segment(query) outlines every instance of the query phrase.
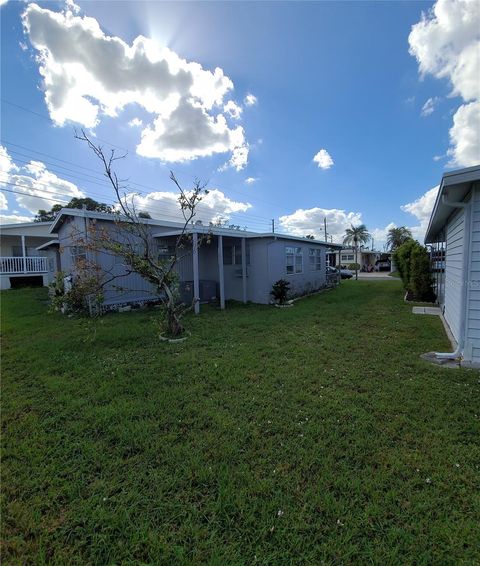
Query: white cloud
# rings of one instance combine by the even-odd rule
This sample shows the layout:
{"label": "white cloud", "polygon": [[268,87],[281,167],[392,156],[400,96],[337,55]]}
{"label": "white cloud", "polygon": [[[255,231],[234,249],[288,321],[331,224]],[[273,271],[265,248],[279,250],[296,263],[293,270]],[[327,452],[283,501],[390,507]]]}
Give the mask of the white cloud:
{"label": "white cloud", "polygon": [[233,100],[229,100],[223,109],[225,113],[229,113],[230,117],[237,120],[241,118],[242,111],[243,111],[241,107],[236,104]]}
{"label": "white cloud", "polygon": [[0,215],[0,224],[8,224],[23,223],[30,222],[34,221],[32,216],[26,216],[11,214],[13,215]]}
{"label": "white cloud", "polygon": [[134,118],[128,122],[128,125],[131,127],[138,127],[143,125],[143,121],[140,119],[136,117]]}
{"label": "white cloud", "polygon": [[71,198],[85,196],[83,192],[74,184],[60,177],[48,170],[44,163],[33,160],[21,167],[15,166],[5,147],[0,146],[0,186],[5,186],[19,194],[15,194],[16,202],[31,213],[35,213],[40,209],[49,209],[56,203],[67,203]]}
{"label": "white cloud", "polygon": [[[127,202],[133,202],[137,211],[148,211],[153,218],[175,221],[181,221],[183,218],[178,201],[178,193],[167,191],[159,191],[143,195],[135,194],[127,195]],[[231,214],[245,212],[253,206],[247,202],[241,202],[235,201],[226,196],[223,192],[217,189],[211,189],[202,198],[196,209],[196,215],[194,220],[200,220],[205,223],[212,222],[221,219],[228,219]]]}
{"label": "white cloud", "polygon": [[322,149],[314,156],[313,161],[318,164],[318,167],[322,169],[328,169],[333,166],[334,162],[332,158],[326,149]]}
{"label": "white cloud", "polygon": [[[55,12],[32,3],[24,10],[23,21],[25,31],[38,54],[39,69],[43,79],[45,99],[50,116],[58,126],[69,120],[93,129],[104,116],[116,117],[127,104],[137,104],[152,115],[152,121],[143,129],[137,151],[141,155],[168,161],[184,161],[220,153],[234,152],[247,144],[242,127],[229,128],[223,112],[224,99],[233,88],[232,80],[218,67],[213,71],[203,69],[199,63],[186,61],[169,49],[161,46],[152,39],[139,36],[129,45],[120,38],[106,35],[94,18],[77,16],[71,6],[63,12]],[[228,101],[226,112],[232,115],[233,107]]]}
{"label": "white cloud", "polygon": [[4,5],[9,1],[7,0],[0,0],[0,7]]}
{"label": "white cloud", "polygon": [[425,102],[421,110],[421,115],[422,117],[426,117],[432,114],[436,108],[440,99],[437,97],[431,97]]}
{"label": "white cloud", "polygon": [[250,93],[249,93],[245,96],[244,100],[244,104],[247,106],[252,106],[258,104],[258,100],[256,96]]}
{"label": "white cloud", "polygon": [[387,240],[389,230],[397,227],[395,223],[391,222],[383,228],[376,228],[369,230],[369,234],[370,233],[374,241],[374,246],[375,250],[382,250]]}
{"label": "white cloud", "polygon": [[[454,116],[453,125],[449,133],[451,142],[451,146],[447,153],[450,158],[449,166],[461,165],[468,166],[475,165],[480,163],[480,101],[476,101],[465,105],[461,105]],[[479,65],[479,83],[480,81],[480,63]]]}
{"label": "white cloud", "polygon": [[223,165],[217,170],[224,171],[230,168],[234,168],[236,171],[240,171],[248,164],[249,147],[248,143],[244,145],[234,148],[230,160]]}
{"label": "white cloud", "polygon": [[412,235],[422,243],[425,235],[438,192],[439,186],[436,186],[426,192],[420,197],[414,201],[401,206],[401,210],[411,214],[418,220],[419,224],[411,227]]}
{"label": "white cloud", "polygon": [[2,193],[0,191],[0,210],[4,210],[8,209],[8,204],[6,196]]}
{"label": "white cloud", "polygon": [[333,242],[342,243],[346,228],[352,225],[358,225],[362,223],[362,215],[358,212],[346,212],[345,210],[333,209],[327,209],[316,207],[309,209],[299,209],[289,215],[280,216],[280,223],[283,229],[290,234],[298,236],[304,236],[308,234],[312,234],[321,239],[324,239],[324,218],[327,218],[327,234],[333,236]]}
{"label": "white cloud", "polygon": [[249,178],[245,179],[245,184],[249,185],[253,184],[258,181],[258,178],[251,177],[247,177]]}
{"label": "white cloud", "polygon": [[[137,149],[138,153],[146,157],[157,157],[165,161],[179,162],[207,156],[228,151],[232,151],[231,159],[235,159],[236,152],[244,146],[244,132],[241,125],[234,129],[230,129],[223,114],[212,116],[201,106],[193,103],[189,100],[183,99],[172,113],[167,116],[158,116],[155,120],[153,126],[149,126],[143,130],[141,142]],[[246,161],[240,165],[240,169],[246,165]]]}
{"label": "white cloud", "polygon": [[65,2],[67,9],[69,9],[72,13],[77,14],[80,12],[80,7],[72,0],[65,0]]}
{"label": "white cloud", "polygon": [[[476,165],[480,160],[480,147],[478,129],[478,106],[470,104],[479,103],[480,97],[480,82],[479,78],[480,58],[480,3],[474,0],[437,0],[432,9],[422,15],[421,21],[414,25],[409,36],[410,53],[417,58],[421,75],[431,74],[437,78],[449,80],[452,86],[452,95],[461,97],[466,104],[461,105],[454,116],[454,124],[450,131],[451,146],[449,152],[451,159],[450,165],[463,166]],[[474,119],[474,123],[466,122],[467,116]]]}
{"label": "white cloud", "polygon": [[0,171],[3,175],[3,181],[7,177],[10,172],[14,172],[20,170],[14,163],[12,159],[8,153],[6,148],[0,145]]}

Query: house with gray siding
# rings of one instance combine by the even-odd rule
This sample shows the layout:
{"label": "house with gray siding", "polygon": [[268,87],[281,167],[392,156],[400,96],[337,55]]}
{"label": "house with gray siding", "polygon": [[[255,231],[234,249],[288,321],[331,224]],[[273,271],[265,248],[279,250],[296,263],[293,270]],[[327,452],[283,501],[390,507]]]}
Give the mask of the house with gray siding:
{"label": "house with gray siding", "polygon": [[[307,294],[328,286],[329,280],[326,271],[328,253],[342,246],[321,241],[273,233],[258,233],[220,227],[204,226],[198,222],[187,229],[190,237],[176,266],[180,281],[180,292],[183,300],[188,301],[195,298],[195,310],[199,313],[200,303],[215,300],[219,301],[221,308],[225,308],[225,301],[230,300],[268,304],[271,299],[270,293],[273,283],[282,278],[290,282],[290,288],[293,295]],[[112,232],[124,230],[115,215],[72,209],[61,209],[51,227],[51,233],[58,238],[61,270],[66,273],[74,273],[76,264],[81,258],[91,260],[107,273],[114,275],[116,279],[104,288],[104,303],[105,307],[132,302],[140,302],[158,299],[158,291],[136,273],[131,273],[120,258],[108,253],[88,251],[88,246],[78,246],[78,241],[85,241],[100,229]],[[169,258],[176,241],[181,234],[183,224],[160,220],[142,219],[142,223],[150,233],[159,257]],[[116,240],[122,237],[122,233],[115,233]]]}
{"label": "house with gray siding", "polygon": [[438,353],[438,357],[462,358],[467,363],[480,364],[480,166],[472,167],[445,173],[442,178],[437,197],[425,236],[425,243],[431,246],[434,268],[435,287],[437,298],[445,319],[456,342],[456,348],[454,352]]}
{"label": "house with gray siding", "polygon": [[26,223],[6,224],[0,225],[0,289],[7,289],[22,285],[48,285],[59,268],[59,259],[57,237],[50,233],[51,222],[28,222]]}

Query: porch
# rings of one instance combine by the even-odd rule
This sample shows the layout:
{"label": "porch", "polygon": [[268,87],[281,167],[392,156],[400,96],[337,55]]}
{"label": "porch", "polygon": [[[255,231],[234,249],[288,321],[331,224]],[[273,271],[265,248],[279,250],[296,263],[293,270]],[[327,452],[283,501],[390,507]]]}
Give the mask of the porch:
{"label": "porch", "polygon": [[0,275],[21,274],[40,274],[48,272],[48,258],[44,257],[32,257],[22,256],[24,257],[12,256],[10,257],[0,257]]}
{"label": "porch", "polygon": [[[48,285],[58,265],[54,248],[48,246],[54,241],[42,237],[2,234],[0,262],[0,289],[8,289],[20,285]],[[58,242],[54,242],[58,248]]]}
{"label": "porch", "polygon": [[[246,237],[232,235],[231,229],[224,234],[210,234],[201,230],[196,230],[191,234],[191,245],[177,265],[177,269],[181,283],[181,294],[190,293],[194,302],[194,310],[197,315],[200,311],[200,305],[207,295],[212,298],[218,299],[220,308],[225,309],[225,300],[234,299],[247,303],[248,297],[248,283],[250,258],[249,247]],[[169,257],[170,249],[181,233],[177,231],[154,234],[158,244],[159,256]],[[206,237],[206,241],[201,240]]]}

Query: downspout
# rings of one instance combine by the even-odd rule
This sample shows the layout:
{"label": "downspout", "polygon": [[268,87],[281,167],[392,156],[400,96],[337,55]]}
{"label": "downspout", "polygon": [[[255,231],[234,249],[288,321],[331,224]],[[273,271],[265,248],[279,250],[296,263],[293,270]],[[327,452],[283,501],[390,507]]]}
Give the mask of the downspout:
{"label": "downspout", "polygon": [[461,286],[462,289],[460,311],[460,333],[457,348],[452,352],[439,352],[435,353],[435,357],[441,359],[457,359],[463,354],[465,337],[466,300],[467,294],[467,278],[470,242],[471,209],[472,210],[471,204],[473,200],[473,194],[468,202],[452,202],[447,199],[447,195],[442,195],[442,202],[448,206],[455,208],[460,208],[464,210],[464,230],[462,243],[463,253],[463,260]]}

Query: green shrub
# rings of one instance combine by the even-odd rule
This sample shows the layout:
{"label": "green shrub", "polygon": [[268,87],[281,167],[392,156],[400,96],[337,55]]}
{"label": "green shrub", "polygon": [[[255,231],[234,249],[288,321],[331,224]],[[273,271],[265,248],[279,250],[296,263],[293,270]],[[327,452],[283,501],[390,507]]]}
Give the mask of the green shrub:
{"label": "green shrub", "polygon": [[272,289],[270,293],[273,296],[274,300],[280,304],[284,304],[288,298],[288,294],[290,287],[290,283],[284,279],[280,279],[273,284]]}
{"label": "green shrub", "polygon": [[397,267],[398,272],[403,282],[404,286],[406,290],[410,290],[410,279],[411,257],[414,248],[420,246],[418,242],[414,240],[409,240],[403,244],[395,250],[394,255],[394,261]]}
{"label": "green shrub", "polygon": [[360,270],[360,264],[356,263],[351,263],[347,265],[348,269],[353,271]]}
{"label": "green shrub", "polygon": [[428,251],[425,247],[419,245],[413,249],[410,258],[410,289],[415,299],[423,301],[432,301],[436,298],[432,288],[433,282],[431,272],[430,259]]}
{"label": "green shrub", "polygon": [[432,288],[433,282],[431,273],[430,258],[427,249],[414,240],[409,240],[398,248],[394,253],[394,261],[406,291],[410,294],[413,299],[420,301],[432,301],[436,298]]}

